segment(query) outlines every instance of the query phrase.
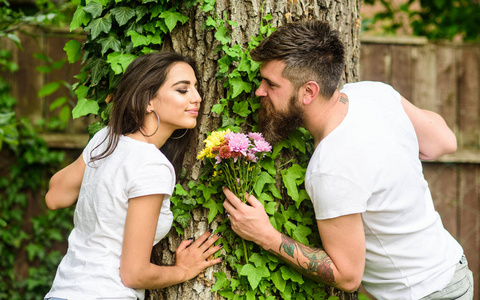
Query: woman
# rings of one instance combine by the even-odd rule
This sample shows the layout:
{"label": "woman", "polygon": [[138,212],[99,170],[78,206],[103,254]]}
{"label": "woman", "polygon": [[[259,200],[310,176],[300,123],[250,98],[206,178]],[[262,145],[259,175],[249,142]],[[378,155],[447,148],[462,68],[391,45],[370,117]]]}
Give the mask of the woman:
{"label": "woman", "polygon": [[195,127],[201,98],[197,88],[196,76],[192,61],[176,53],[154,53],[140,57],[130,64],[120,82],[114,97],[114,103],[109,125],[94,136],[78,159],[70,165],[56,173],[51,179],[46,199],[47,206],[51,209],[65,208],[75,204],[74,227],[68,239],[69,245],[67,253],[60,264],[52,287],[45,299],[144,299],[144,289],[162,288],[180,283],[193,278],[206,268],[220,262],[222,258],[207,260],[209,256],[220,250],[222,245],[214,245],[220,235],[211,236],[211,231],[206,232],[194,242],[190,239],[181,242],[176,252],[175,266],[160,266],[150,263],[152,247],[169,232],[173,221],[169,200],[175,184],[175,172],[172,163],[179,168],[189,139],[193,136],[191,129]]}

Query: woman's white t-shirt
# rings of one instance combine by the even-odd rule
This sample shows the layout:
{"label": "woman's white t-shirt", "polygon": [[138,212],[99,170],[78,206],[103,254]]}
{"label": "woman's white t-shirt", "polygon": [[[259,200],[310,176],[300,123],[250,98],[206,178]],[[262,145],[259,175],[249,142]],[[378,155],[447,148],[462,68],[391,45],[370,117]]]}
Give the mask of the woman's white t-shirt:
{"label": "woman's white t-shirt", "polygon": [[362,284],[376,299],[418,299],[444,287],[452,277],[463,250],[456,240],[444,229],[439,214],[435,211],[428,184],[424,178],[419,153],[419,146],[414,128],[401,103],[400,95],[391,86],[378,82],[362,82],[345,85],[342,91],[348,96],[349,104],[347,115],[340,125],[318,144],[309,163],[306,174],[306,188],[315,208],[316,218],[320,220],[333,218],[354,213],[361,213],[365,232],[366,244],[366,263]]}
{"label": "woman's white t-shirt", "polygon": [[[154,244],[161,240],[170,230],[174,217],[170,209],[170,199],[175,183],[175,171],[169,160],[152,144],[135,140],[125,136],[120,137],[118,145],[112,154],[105,158],[91,163],[90,156],[103,152],[109,140],[102,142],[107,136],[108,129],[104,128],[95,135],[83,151],[83,156],[86,166],[79,196],[74,213],[74,227],[68,239],[68,250],[58,268],[51,290],[45,297],[56,297],[70,300],[99,299],[144,299],[144,290],[136,290],[124,286],[121,281],[119,270],[125,222],[129,199],[152,194],[165,194],[156,230]],[[102,143],[97,149],[93,148]]]}

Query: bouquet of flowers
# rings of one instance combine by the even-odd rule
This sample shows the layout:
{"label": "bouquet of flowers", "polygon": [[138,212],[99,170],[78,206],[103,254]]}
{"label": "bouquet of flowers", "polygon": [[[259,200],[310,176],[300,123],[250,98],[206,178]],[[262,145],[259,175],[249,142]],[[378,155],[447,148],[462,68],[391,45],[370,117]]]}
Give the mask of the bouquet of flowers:
{"label": "bouquet of flowers", "polygon": [[245,194],[249,193],[253,190],[254,178],[259,175],[260,169],[258,162],[264,157],[266,153],[272,150],[271,145],[263,138],[262,134],[257,132],[241,133],[235,133],[227,129],[227,130],[213,132],[204,140],[205,148],[198,154],[197,159],[202,159],[207,158],[213,161],[215,170],[214,177],[221,178],[226,182],[226,185],[240,200],[245,201]]}

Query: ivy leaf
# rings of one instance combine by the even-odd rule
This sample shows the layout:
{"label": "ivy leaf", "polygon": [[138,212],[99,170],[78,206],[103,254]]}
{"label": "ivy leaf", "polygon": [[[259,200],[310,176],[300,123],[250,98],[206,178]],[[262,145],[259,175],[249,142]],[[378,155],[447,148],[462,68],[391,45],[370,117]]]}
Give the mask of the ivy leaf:
{"label": "ivy leaf", "polygon": [[115,74],[122,74],[126,69],[131,62],[136,59],[136,56],[132,54],[128,53],[121,53],[116,52],[108,54],[107,59],[107,63],[109,63],[111,67]]}
{"label": "ivy leaf", "polygon": [[97,102],[96,101],[83,98],[84,99],[79,99],[78,103],[72,111],[72,115],[73,119],[90,114],[94,114],[94,115],[98,114],[99,106]]}
{"label": "ivy leaf", "polygon": [[100,16],[103,11],[103,7],[100,3],[94,2],[90,2],[82,9],[86,12],[90,14],[92,18],[96,18]]}
{"label": "ivy leaf", "polygon": [[214,218],[219,212],[222,213],[223,213],[224,209],[222,203],[218,203],[213,200],[214,199],[209,199],[205,204],[204,202],[203,206],[209,209],[208,218],[208,223],[211,223]]}
{"label": "ivy leaf", "polygon": [[286,280],[292,279],[291,280],[294,282],[296,282],[300,284],[303,284],[304,282],[302,275],[290,267],[285,265],[280,268],[282,274],[282,278]]}
{"label": "ivy leaf", "polygon": [[246,82],[245,83],[241,77],[235,77],[229,80],[230,84],[230,85],[233,90],[232,93],[231,97],[234,98],[241,94],[243,92],[249,93],[250,92],[252,87],[250,83]]}
{"label": "ivy leaf", "polygon": [[85,26],[85,31],[90,31],[92,40],[95,40],[97,37],[101,32],[108,33],[110,30],[112,25],[111,16],[109,15],[102,18],[98,18],[94,20],[86,27]]}
{"label": "ivy leaf", "polygon": [[303,182],[305,173],[305,169],[300,166],[301,165],[295,164],[286,170],[282,170],[282,180],[287,190],[288,195],[295,201],[297,201],[299,197],[298,186],[300,184]]}
{"label": "ivy leaf", "polygon": [[141,21],[139,20],[143,18],[148,12],[148,8],[142,5],[135,8],[136,19],[136,22]]}
{"label": "ivy leaf", "polygon": [[66,52],[69,63],[73,63],[80,59],[81,55],[81,47],[83,45],[79,42],[75,40],[69,40],[65,45],[63,49]]}
{"label": "ivy leaf", "polygon": [[232,109],[234,113],[242,117],[246,117],[252,112],[249,110],[249,106],[248,101],[243,101],[239,102],[235,102]]}
{"label": "ivy leaf", "polygon": [[273,202],[268,202],[265,206],[265,210],[269,215],[273,215],[275,212],[276,207],[277,203],[272,201]]}
{"label": "ivy leaf", "polygon": [[51,82],[45,85],[40,89],[38,93],[38,97],[42,97],[50,95],[57,91],[60,87],[61,86],[61,82],[57,81],[53,82]]}
{"label": "ivy leaf", "polygon": [[191,214],[188,212],[182,211],[184,210],[178,210],[182,212],[182,213],[177,214],[175,217],[175,221],[181,225],[184,229],[189,223],[191,218]]}
{"label": "ivy leaf", "polygon": [[130,36],[134,47],[137,47],[143,45],[149,45],[150,43],[149,39],[145,36],[138,33],[134,31],[130,31],[126,34]]}
{"label": "ivy leaf", "polygon": [[212,274],[217,278],[216,282],[212,288],[211,292],[214,292],[218,290],[222,289],[227,286],[228,286],[229,281],[228,280],[225,273],[223,272],[219,272]]}
{"label": "ivy leaf", "polygon": [[257,287],[262,278],[270,276],[270,272],[268,270],[266,266],[262,266],[256,267],[251,264],[247,264],[245,265],[244,265],[240,273],[239,274],[247,277],[248,280],[253,291],[256,287]]}
{"label": "ivy leaf", "polygon": [[70,31],[72,31],[82,26],[83,25],[87,25],[90,20],[91,20],[91,16],[86,13],[83,6],[79,5],[76,10],[73,16],[70,26]]}
{"label": "ivy leaf", "polygon": [[229,35],[228,34],[227,28],[222,26],[220,28],[220,26],[216,28],[218,29],[214,35],[215,38],[220,42],[225,45],[231,42],[231,39]]}
{"label": "ivy leaf", "polygon": [[90,68],[91,76],[91,86],[94,86],[98,84],[104,75],[108,74],[108,69],[106,68],[106,64],[104,60],[100,58],[96,59],[91,61],[91,70]]}
{"label": "ivy leaf", "polygon": [[160,18],[164,19],[165,23],[167,27],[170,32],[174,29],[177,23],[177,22],[181,22],[183,24],[188,21],[189,18],[176,11],[164,11],[160,14]]}
{"label": "ivy leaf", "polygon": [[260,195],[266,183],[275,183],[275,179],[270,175],[266,172],[262,171],[258,177],[255,183],[254,190],[257,195]]}
{"label": "ivy leaf", "polygon": [[133,8],[125,6],[120,6],[122,7],[117,7],[113,8],[110,12],[114,15],[115,19],[120,26],[122,26],[126,24],[129,20],[135,16],[135,11]]}
{"label": "ivy leaf", "polygon": [[186,190],[185,192],[185,190],[181,184],[176,184],[175,187],[175,194],[181,196],[187,196],[188,194]]}
{"label": "ivy leaf", "polygon": [[309,235],[312,233],[312,230],[309,228],[299,223],[298,223],[295,229],[293,230],[292,237],[299,242],[305,245],[309,245],[310,244],[307,237]]}
{"label": "ivy leaf", "polygon": [[286,281],[282,276],[281,271],[276,271],[278,272],[273,273],[271,277],[271,279],[277,289],[282,292],[285,292]]}
{"label": "ivy leaf", "polygon": [[101,44],[102,48],[102,50],[101,52],[103,56],[109,49],[112,49],[114,51],[119,52],[121,47],[121,43],[117,38],[112,35],[110,35],[106,38],[102,38],[98,40],[98,43]]}

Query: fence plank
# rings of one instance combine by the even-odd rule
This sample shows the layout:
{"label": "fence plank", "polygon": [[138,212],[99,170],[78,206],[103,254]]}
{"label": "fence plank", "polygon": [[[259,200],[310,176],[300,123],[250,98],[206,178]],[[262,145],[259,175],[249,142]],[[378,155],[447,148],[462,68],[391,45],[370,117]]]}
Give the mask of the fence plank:
{"label": "fence plank", "polygon": [[459,57],[458,98],[460,107],[459,112],[459,128],[460,146],[463,148],[479,148],[479,118],[478,118],[480,110],[480,94],[478,86],[480,82],[479,75],[479,48],[465,47],[459,50]]}
{"label": "fence plank", "polygon": [[391,71],[390,58],[391,56],[389,46],[385,45],[380,45],[362,44],[361,49],[360,72],[360,78],[364,78],[364,80],[379,81],[389,83],[390,69]]}
{"label": "fence plank", "polygon": [[479,294],[480,282],[478,279],[480,275],[480,260],[479,256],[480,250],[480,236],[479,232],[480,228],[479,212],[480,210],[479,201],[479,165],[463,165],[460,174],[459,190],[460,212],[459,220],[460,234],[459,241],[462,245],[466,254],[470,268],[474,274],[474,278],[477,278],[474,289],[477,295]]}
{"label": "fence plank", "polygon": [[437,80],[436,84],[437,94],[437,99],[439,102],[439,111],[442,116],[451,129],[452,128],[456,135],[458,136],[457,112],[457,92],[458,94],[457,81],[456,48],[448,46],[437,47],[436,53],[437,69]]}
{"label": "fence plank", "polygon": [[436,66],[435,45],[425,45],[427,46],[412,47],[412,62],[413,66],[412,79],[412,98],[410,99],[413,103],[421,108],[438,112],[435,89],[436,85],[436,74],[437,76]]}
{"label": "fence plank", "polygon": [[412,97],[412,90],[411,75],[412,71],[411,56],[411,47],[407,45],[391,45],[391,56],[392,64],[390,80],[391,84],[401,95],[410,100]]}
{"label": "fence plank", "polygon": [[458,214],[459,206],[457,195],[458,192],[456,184],[451,184],[457,182],[457,167],[451,164],[433,163],[424,163],[423,165],[425,177],[429,185],[436,210],[441,216],[445,229],[457,239],[459,238]]}

